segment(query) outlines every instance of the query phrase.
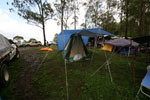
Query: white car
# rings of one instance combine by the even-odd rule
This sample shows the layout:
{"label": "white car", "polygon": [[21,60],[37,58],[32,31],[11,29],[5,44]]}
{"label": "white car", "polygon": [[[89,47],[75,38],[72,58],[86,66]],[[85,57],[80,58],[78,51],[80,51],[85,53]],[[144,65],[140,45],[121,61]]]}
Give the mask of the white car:
{"label": "white car", "polygon": [[11,45],[11,53],[8,55],[11,57],[9,57],[11,61],[13,58],[17,58],[17,60],[20,56],[20,53],[19,53],[17,45],[11,40],[9,40],[9,41]]}

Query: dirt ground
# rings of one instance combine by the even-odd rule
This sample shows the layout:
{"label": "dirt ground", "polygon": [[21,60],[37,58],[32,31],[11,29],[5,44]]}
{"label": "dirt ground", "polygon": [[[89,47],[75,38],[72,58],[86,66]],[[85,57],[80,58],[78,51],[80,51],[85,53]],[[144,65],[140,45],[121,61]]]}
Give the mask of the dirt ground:
{"label": "dirt ground", "polygon": [[24,60],[25,66],[24,70],[18,80],[16,81],[15,86],[15,93],[17,100],[40,100],[40,98],[36,91],[33,88],[32,83],[32,79],[35,74],[36,71],[38,67],[41,62],[41,61],[44,56],[45,55],[34,53],[23,54],[22,52],[27,50],[34,49],[30,47],[26,47],[28,48],[21,48],[19,49],[21,56],[20,60],[21,59]]}

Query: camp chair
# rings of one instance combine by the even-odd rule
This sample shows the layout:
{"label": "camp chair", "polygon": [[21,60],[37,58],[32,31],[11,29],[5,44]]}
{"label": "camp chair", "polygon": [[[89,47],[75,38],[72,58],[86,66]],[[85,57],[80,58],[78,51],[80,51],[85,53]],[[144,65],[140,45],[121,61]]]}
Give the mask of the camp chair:
{"label": "camp chair", "polygon": [[150,98],[150,95],[148,94],[143,91],[143,87],[149,89],[150,91],[150,66],[148,66],[147,71],[147,73],[141,83],[141,84],[140,88],[136,96],[137,99],[139,99],[138,96],[140,92]]}

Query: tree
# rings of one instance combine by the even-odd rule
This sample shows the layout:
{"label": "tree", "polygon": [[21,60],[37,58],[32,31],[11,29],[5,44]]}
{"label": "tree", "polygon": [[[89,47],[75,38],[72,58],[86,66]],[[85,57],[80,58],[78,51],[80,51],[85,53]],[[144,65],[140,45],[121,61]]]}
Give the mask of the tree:
{"label": "tree", "polygon": [[100,22],[98,21],[100,20],[98,20],[102,11],[101,6],[102,8],[102,1],[100,0],[87,0],[89,1],[83,4],[86,6],[87,10],[86,11],[85,20],[86,20],[88,24],[87,27],[94,28],[92,27],[97,27]]}
{"label": "tree", "polygon": [[29,42],[34,42],[38,41],[34,38],[30,38],[28,42],[31,43]]}
{"label": "tree", "polygon": [[71,10],[72,12],[73,10],[74,15],[73,16],[73,20],[74,20],[71,24],[73,25],[74,23],[74,28],[76,31],[76,27],[78,22],[78,18],[79,12],[80,2],[77,0],[71,0],[71,5],[70,3],[71,8],[70,6]]}
{"label": "tree", "polygon": [[125,12],[126,18],[126,24],[125,33],[125,37],[127,40],[128,28],[128,11],[129,1],[127,0],[125,0],[126,14]]}
{"label": "tree", "polygon": [[68,21],[71,16],[73,11],[72,12],[71,5],[71,1],[73,0],[56,0],[56,3],[55,1],[54,5],[56,9],[56,10],[55,14],[56,12],[55,20],[57,21],[57,25],[60,25],[61,23],[61,30],[62,32],[63,28],[68,29],[69,27],[69,23],[70,25],[69,21]]}
{"label": "tree", "polygon": [[46,45],[45,27],[45,25],[46,21],[52,18],[53,14],[53,10],[50,3],[48,2],[46,1],[48,0],[15,0],[11,3],[12,5],[16,10],[19,16],[20,16],[27,21],[28,24],[34,25],[42,29],[43,31],[44,45]]}
{"label": "tree", "polygon": [[56,33],[53,40],[56,44],[57,42],[57,37],[58,33]]}
{"label": "tree", "polygon": [[21,40],[25,39],[21,36],[17,36],[13,37],[13,40]]}

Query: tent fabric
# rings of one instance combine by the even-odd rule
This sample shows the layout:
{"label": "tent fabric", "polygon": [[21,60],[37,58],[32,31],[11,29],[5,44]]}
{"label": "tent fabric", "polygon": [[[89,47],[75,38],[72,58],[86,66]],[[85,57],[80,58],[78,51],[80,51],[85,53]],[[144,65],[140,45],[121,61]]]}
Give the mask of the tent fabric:
{"label": "tent fabric", "polygon": [[46,48],[41,48],[40,51],[53,51],[53,49],[49,47],[44,47]]}
{"label": "tent fabric", "polygon": [[[120,54],[123,54],[128,55],[129,53],[129,47],[122,47],[120,50]],[[131,54],[135,55],[136,53],[136,49],[130,49],[130,54]]]}
{"label": "tent fabric", "polygon": [[3,55],[9,51],[10,51],[12,46],[11,45],[6,37],[4,37],[1,33],[0,36],[0,59],[2,56]]}
{"label": "tent fabric", "polygon": [[[121,54],[128,54],[129,52],[129,48],[130,46],[135,47],[137,47],[139,44],[133,41],[121,38],[117,39],[104,42],[105,45],[104,46],[102,49],[102,50],[111,51],[114,49],[112,48],[120,48],[120,50],[118,52]],[[130,49],[130,54],[136,54],[136,50],[137,49],[134,48]]]}
{"label": "tent fabric", "polygon": [[102,50],[111,51],[113,50],[113,46],[111,45],[106,45],[108,44],[105,45],[101,48]]}
{"label": "tent fabric", "polygon": [[123,39],[124,38],[121,38],[117,39],[104,42],[104,44],[109,44],[110,45],[117,46],[121,47],[130,46],[130,45],[134,47],[137,47],[139,44],[131,40]]}
{"label": "tent fabric", "polygon": [[85,45],[87,45],[89,37],[94,37],[100,35],[104,35],[115,36],[117,36],[113,34],[99,28],[95,28],[91,29],[86,29],[72,30],[63,30],[59,35],[58,33],[57,38],[58,50],[63,50],[70,38],[72,34],[78,34],[82,35],[82,38]]}
{"label": "tent fabric", "polygon": [[86,57],[88,54],[88,52],[86,48],[80,35],[77,35],[73,34],[67,44],[64,50],[63,54],[64,58],[68,59],[73,58],[76,54],[80,54],[84,57]]}

